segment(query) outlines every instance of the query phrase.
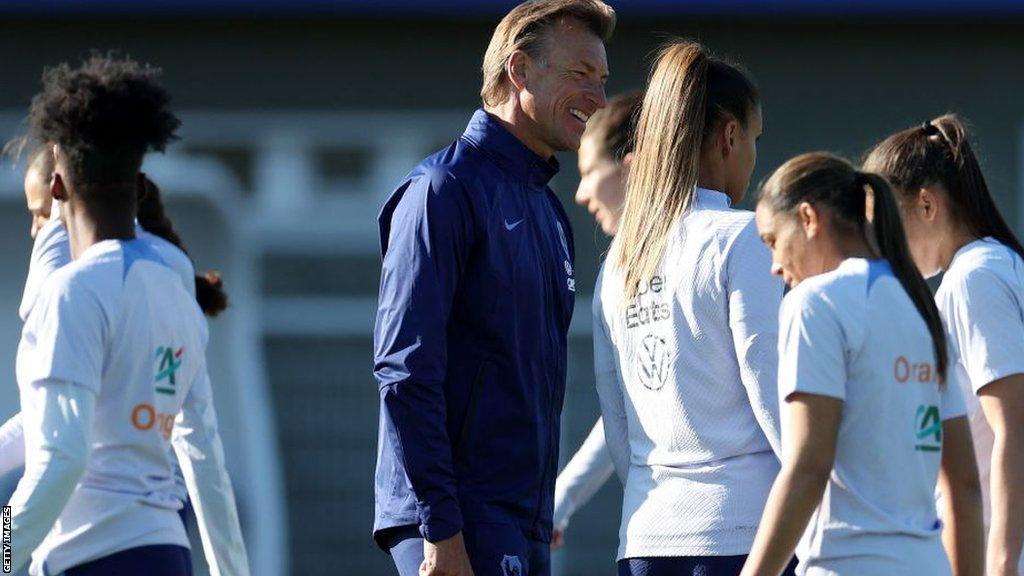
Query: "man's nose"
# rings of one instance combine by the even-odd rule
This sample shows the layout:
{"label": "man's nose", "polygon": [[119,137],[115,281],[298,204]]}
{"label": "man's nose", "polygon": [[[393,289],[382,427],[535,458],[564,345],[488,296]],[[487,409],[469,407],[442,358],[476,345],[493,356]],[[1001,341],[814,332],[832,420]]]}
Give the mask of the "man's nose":
{"label": "man's nose", "polygon": [[606,107],[608,102],[607,101],[604,85],[600,84],[595,88],[593,92],[592,99],[594,104],[597,109],[602,109]]}
{"label": "man's nose", "polygon": [[783,273],[783,268],[781,264],[773,262],[771,268],[771,274],[782,277]]}

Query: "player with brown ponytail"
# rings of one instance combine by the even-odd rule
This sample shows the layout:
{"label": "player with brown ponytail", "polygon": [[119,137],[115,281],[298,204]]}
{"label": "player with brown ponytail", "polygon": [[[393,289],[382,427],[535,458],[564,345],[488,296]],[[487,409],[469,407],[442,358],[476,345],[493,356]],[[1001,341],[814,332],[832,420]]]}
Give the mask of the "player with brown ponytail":
{"label": "player with brown ponytail", "polygon": [[1024,248],[999,211],[991,194],[964,124],[957,116],[948,114],[890,135],[870,152],[864,167],[878,171],[892,182],[901,206],[901,213],[915,262],[922,274],[929,276],[946,271],[935,298],[958,361],[951,364],[965,395],[980,475],[987,529],[987,573],[991,576],[1017,576],[1024,568],[1024,514],[1024,453],[1021,442],[1024,432]]}
{"label": "player with brown ponytail", "polygon": [[[187,255],[188,251],[165,212],[160,190],[154,182],[147,177],[143,181],[143,189],[139,204],[137,220],[144,230],[171,243]],[[221,275],[215,271],[209,271],[195,275],[195,296],[200,307],[208,317],[215,317],[227,308],[229,303],[228,296],[224,289]]]}
{"label": "player with brown ponytail", "polygon": [[780,314],[778,390],[785,403],[782,432],[786,451],[783,467],[773,487],[743,576],[776,576],[796,547],[802,574],[950,574],[934,500],[936,482],[964,487],[947,494],[943,517],[956,541],[951,558],[958,574],[982,574],[980,504],[969,429],[959,388],[946,384],[949,362],[942,321],[925,283],[912,262],[891,188],[880,175],[860,171],[838,156],[820,152],[801,155],[783,164],[764,184],[756,211],[759,233],[773,253],[772,269],[792,286]]}

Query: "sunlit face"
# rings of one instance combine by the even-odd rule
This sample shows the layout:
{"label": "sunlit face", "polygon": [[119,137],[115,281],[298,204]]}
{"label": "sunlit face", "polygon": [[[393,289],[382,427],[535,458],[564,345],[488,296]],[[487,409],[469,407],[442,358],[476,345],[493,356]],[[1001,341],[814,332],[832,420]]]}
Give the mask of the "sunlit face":
{"label": "sunlit face", "polygon": [[585,136],[581,141],[578,156],[578,165],[580,173],[580,182],[575,197],[576,203],[586,207],[607,235],[612,236],[617,232],[625,195],[625,184],[626,170],[624,165],[612,159],[606,152],[594,136]]}
{"label": "sunlit face", "polygon": [[759,235],[771,251],[772,255],[771,273],[782,278],[791,288],[808,278],[825,272],[823,265],[823,259],[816,249],[813,239],[816,233],[816,224],[809,229],[798,214],[776,212],[764,201],[758,203],[755,215]]}
{"label": "sunlit face", "polygon": [[49,183],[49,174],[42,174],[40,163],[35,161],[30,167],[26,173],[24,181],[24,189],[26,200],[26,204],[31,216],[30,236],[34,239],[40,230],[50,218],[52,202]]}
{"label": "sunlit face", "polygon": [[726,161],[726,190],[723,191],[736,203],[742,200],[749,186],[756,162],[757,154],[757,142],[763,132],[763,120],[761,106],[757,105],[750,114],[745,127],[739,122],[736,131],[733,152]]}
{"label": "sunlit face", "polygon": [[542,54],[537,58],[528,58],[528,71],[525,89],[521,96],[523,112],[532,120],[534,136],[550,151],[578,150],[589,116],[607,104],[604,88],[608,73],[605,49],[601,40],[577,20],[567,19],[555,24],[541,48]]}

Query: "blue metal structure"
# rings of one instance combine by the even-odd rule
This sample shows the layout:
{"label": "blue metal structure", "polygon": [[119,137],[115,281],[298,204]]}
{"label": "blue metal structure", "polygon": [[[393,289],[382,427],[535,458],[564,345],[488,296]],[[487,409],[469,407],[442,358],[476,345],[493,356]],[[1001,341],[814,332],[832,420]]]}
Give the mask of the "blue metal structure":
{"label": "blue metal structure", "polygon": [[[519,2],[512,0],[180,0],[89,0],[4,0],[0,5],[0,14],[50,15],[59,14],[198,15],[229,15],[233,16],[334,14],[339,15],[406,15],[458,17],[500,15]],[[1024,15],[1024,0],[835,0],[629,0],[611,3],[621,15],[636,16],[695,15],[750,16],[892,16],[973,17]]]}

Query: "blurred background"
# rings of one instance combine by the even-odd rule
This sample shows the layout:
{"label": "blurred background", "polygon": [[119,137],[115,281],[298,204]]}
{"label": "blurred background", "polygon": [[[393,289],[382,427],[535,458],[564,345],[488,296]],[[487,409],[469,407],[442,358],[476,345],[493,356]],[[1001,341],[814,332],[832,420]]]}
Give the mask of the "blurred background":
{"label": "blurred background", "polygon": [[[380,262],[375,217],[384,198],[418,160],[456,138],[479,103],[480,63],[494,25],[515,2],[499,0],[147,0],[6,0],[0,4],[0,137],[19,135],[21,122],[45,65],[78,61],[92,49],[118,49],[165,69],[165,80],[183,120],[182,140],[165,155],[151,157],[144,170],[163,188],[170,210],[198,268],[221,270],[234,306],[212,324],[210,363],[227,454],[256,576],[391,575],[393,565],[371,540],[378,401],[372,373],[372,331]],[[1015,1],[811,0],[618,0],[619,25],[607,48],[610,67],[609,95],[643,86],[652,51],[673,35],[696,38],[747,66],[762,86],[765,125],[754,183],[790,156],[815,148],[857,157],[886,134],[952,110],[970,120],[989,183],[1009,221],[1024,223],[1024,103],[1024,6]],[[563,464],[576,449],[598,415],[592,380],[589,308],[593,281],[607,242],[583,208],[571,206],[577,180],[575,154],[561,154],[562,171],[551,184],[568,209],[576,231],[578,295],[562,434]],[[29,220],[21,190],[21,168],[6,160],[0,173],[0,307],[0,373],[8,375],[0,390],[0,418],[18,411],[13,365],[20,327],[16,311],[30,254]],[[614,479],[575,516],[566,533],[566,547],[553,555],[558,575],[613,575],[621,491]]]}

